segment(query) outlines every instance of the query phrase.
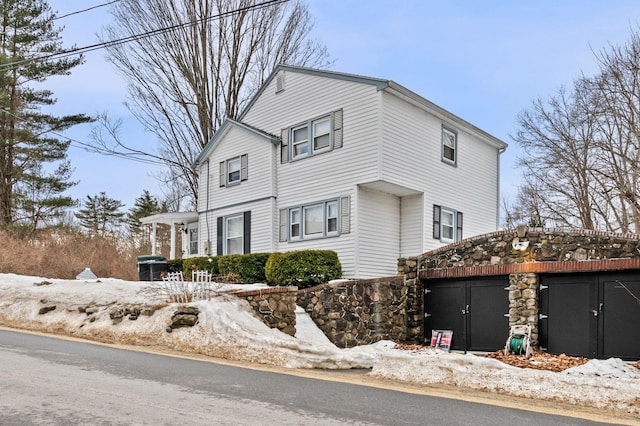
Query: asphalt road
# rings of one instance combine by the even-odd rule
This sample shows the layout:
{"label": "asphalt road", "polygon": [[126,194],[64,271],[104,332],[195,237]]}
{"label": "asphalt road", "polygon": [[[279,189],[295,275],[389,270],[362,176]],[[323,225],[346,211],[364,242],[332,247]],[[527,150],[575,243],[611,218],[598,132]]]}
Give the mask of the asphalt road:
{"label": "asphalt road", "polygon": [[[121,349],[114,347],[4,330],[0,330],[0,425],[173,425],[177,424],[212,425],[493,425],[537,424],[542,425],[592,425],[597,423],[580,419],[403,392],[386,389],[244,368],[205,361]],[[361,373],[353,372],[354,379]]]}

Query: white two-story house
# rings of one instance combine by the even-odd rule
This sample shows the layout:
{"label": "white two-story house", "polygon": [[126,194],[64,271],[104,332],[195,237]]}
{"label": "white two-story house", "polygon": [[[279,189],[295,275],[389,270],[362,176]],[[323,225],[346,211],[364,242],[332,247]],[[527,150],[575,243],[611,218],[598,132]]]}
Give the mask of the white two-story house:
{"label": "white two-story house", "polygon": [[236,120],[227,119],[195,161],[199,176],[198,221],[187,226],[189,255],[221,255],[238,253],[279,252],[307,249],[329,249],[337,252],[346,278],[361,278],[396,275],[397,257],[413,256],[466,237],[497,230],[499,214],[499,159],[507,144],[392,81],[328,71],[280,65],[276,68]]}

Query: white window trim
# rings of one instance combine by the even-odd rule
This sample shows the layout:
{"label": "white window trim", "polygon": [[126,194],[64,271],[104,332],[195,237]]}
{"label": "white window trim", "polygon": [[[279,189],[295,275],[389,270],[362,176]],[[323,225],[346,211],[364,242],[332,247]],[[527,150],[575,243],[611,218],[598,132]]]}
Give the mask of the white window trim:
{"label": "white window trim", "polygon": [[[440,220],[440,241],[446,243],[451,243],[455,242],[456,234],[456,219],[457,213],[455,210],[444,207],[441,207]],[[452,238],[446,238],[444,233],[445,227],[447,228],[450,226],[445,225],[444,216],[451,214],[451,227],[450,225],[451,230]]]}
{"label": "white window trim", "polygon": [[[456,131],[446,126],[442,126],[441,139],[441,160],[446,163],[456,166],[457,165],[458,151],[458,135]],[[451,135],[454,139],[453,156],[453,160],[446,157],[445,154],[445,145],[446,135]]]}
{"label": "white window trim", "polygon": [[[287,227],[288,231],[288,241],[292,242],[304,240],[311,240],[339,236],[340,234],[340,221],[342,216],[340,210],[340,204],[339,199],[331,199],[328,200],[291,207],[287,209],[288,211],[287,217],[288,219]],[[321,207],[323,216],[322,229],[322,233],[306,235],[305,227],[305,211],[314,207]],[[330,218],[328,215],[329,207],[333,203],[336,207],[336,216],[330,217],[336,219],[336,231],[328,232],[328,222]],[[291,231],[294,223],[292,221],[293,212],[298,212],[299,216],[299,236],[293,236]]]}
{"label": "white window trim", "polygon": [[191,228],[187,228],[188,234],[188,243],[189,255],[193,255],[198,254],[199,235],[197,227],[189,227]]}
{"label": "white window trim", "polygon": [[[292,127],[289,130],[289,140],[291,141],[288,148],[289,150],[289,157],[292,162],[303,158],[307,158],[315,155],[334,150],[334,126],[332,114],[329,113],[309,120]],[[330,137],[329,146],[317,149],[314,148],[315,132],[315,124],[323,121],[329,121],[329,139]],[[307,144],[307,151],[305,154],[295,155],[294,131],[307,127],[307,138],[305,143]]]}
{"label": "white window trim", "polygon": [[[292,208],[288,210],[288,219],[289,239],[292,241],[296,241],[302,239],[302,214],[300,208]],[[298,225],[298,235],[293,235],[292,229],[294,225]],[[293,222],[293,217],[294,213],[298,213],[298,218],[297,222]]]}
{"label": "white window trim", "polygon": [[[240,184],[242,176],[241,177],[242,169],[241,157],[239,156],[226,160],[226,177],[225,175],[226,182],[226,186],[230,186]],[[237,174],[238,178],[233,180],[230,179],[232,172],[230,166],[233,163],[237,163]]]}
{"label": "white window trim", "polygon": [[[225,216],[223,219],[223,254],[226,255],[230,254],[229,251],[229,245],[228,224],[230,220],[240,219],[242,224],[241,229],[240,236],[239,236],[241,243],[240,247],[242,248],[240,253],[231,253],[234,254],[243,254],[244,248],[244,214],[234,214],[236,215]],[[233,238],[238,238],[237,236]]]}

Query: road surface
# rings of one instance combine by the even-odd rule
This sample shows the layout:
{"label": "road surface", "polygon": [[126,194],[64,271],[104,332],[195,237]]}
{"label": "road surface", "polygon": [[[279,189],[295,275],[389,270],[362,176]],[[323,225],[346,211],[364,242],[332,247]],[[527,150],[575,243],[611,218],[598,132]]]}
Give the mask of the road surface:
{"label": "road surface", "polygon": [[363,372],[334,373],[339,382],[219,364],[209,361],[127,350],[108,346],[0,329],[0,425],[171,425],[188,423],[194,425],[420,425],[500,425],[529,424],[552,425],[592,425],[597,423],[586,420],[373,387],[344,382],[358,382]]}

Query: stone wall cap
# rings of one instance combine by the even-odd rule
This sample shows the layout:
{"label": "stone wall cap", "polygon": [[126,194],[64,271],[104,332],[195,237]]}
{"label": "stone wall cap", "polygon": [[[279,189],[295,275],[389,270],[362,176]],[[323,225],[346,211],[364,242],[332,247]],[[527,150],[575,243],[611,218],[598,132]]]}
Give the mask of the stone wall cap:
{"label": "stone wall cap", "polygon": [[[640,241],[640,234],[636,233],[619,233],[607,231],[602,231],[574,228],[546,228],[528,227],[525,232],[541,234],[557,235],[561,234],[568,235],[579,235],[599,237],[618,238],[628,240]],[[424,253],[418,257],[429,257],[452,249],[462,245],[473,244],[474,241],[495,237],[499,237],[507,235],[518,235],[518,232],[522,233],[524,231],[516,228],[507,228],[500,230],[474,236],[446,245]]]}
{"label": "stone wall cap", "polygon": [[276,286],[274,287],[267,287],[259,289],[245,290],[235,290],[228,293],[232,294],[245,297],[258,295],[271,294],[284,293],[297,292],[299,287],[293,286]]}

